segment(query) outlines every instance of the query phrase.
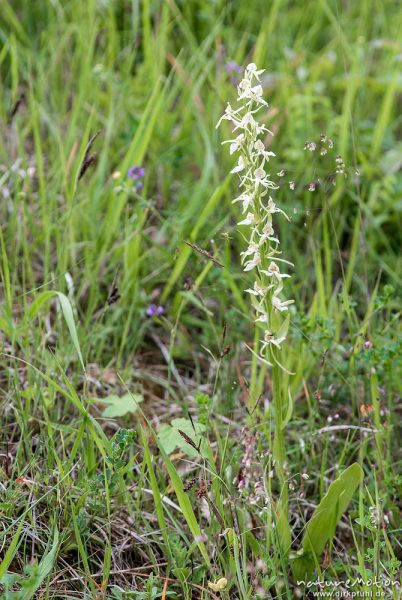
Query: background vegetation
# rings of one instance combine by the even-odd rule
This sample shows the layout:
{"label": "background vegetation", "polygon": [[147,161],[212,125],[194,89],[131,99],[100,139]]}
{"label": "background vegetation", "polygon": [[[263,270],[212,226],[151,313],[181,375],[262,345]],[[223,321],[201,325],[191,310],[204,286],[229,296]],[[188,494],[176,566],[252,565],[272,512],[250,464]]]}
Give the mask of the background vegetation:
{"label": "background vegetation", "polygon": [[[240,67],[252,61],[268,71],[263,81],[268,107],[263,119],[276,135],[268,140],[277,157],[269,165],[280,186],[275,200],[293,219],[280,232],[283,254],[295,264],[287,296],[295,299],[285,363],[295,374],[283,383],[290,388],[286,434],[293,549],[298,549],[304,525],[330,484],[351,462],[360,462],[365,476],[332,540],[317,563],[315,577],[339,582],[359,577],[365,581],[355,589],[375,591],[366,581],[382,576],[394,582],[400,577],[401,537],[401,387],[400,271],[402,177],[401,109],[402,13],[398,2],[321,0],[293,1],[120,0],[50,1],[3,0],[0,17],[1,123],[0,168],[0,417],[0,594],[5,598],[296,598],[312,593],[293,579],[276,540],[275,505],[279,492],[269,451],[273,427],[270,374],[245,347],[254,345],[253,319],[244,290],[249,284],[238,257],[245,244],[235,228],[239,215],[231,159],[215,126],[227,101],[234,100]],[[303,148],[306,140],[317,140],[325,132],[344,161],[348,177],[329,184],[334,157],[317,158]],[[264,483],[266,501],[255,503],[240,489],[250,455],[252,467],[248,477]],[[382,582],[380,588],[386,597],[398,598],[396,586]],[[134,165],[144,167],[144,176],[134,181],[127,173]],[[188,241],[211,253],[220,265],[184,243]],[[229,581],[220,592],[207,585],[223,577]],[[307,184],[320,179],[314,193]],[[190,436],[198,452],[178,430]]]}

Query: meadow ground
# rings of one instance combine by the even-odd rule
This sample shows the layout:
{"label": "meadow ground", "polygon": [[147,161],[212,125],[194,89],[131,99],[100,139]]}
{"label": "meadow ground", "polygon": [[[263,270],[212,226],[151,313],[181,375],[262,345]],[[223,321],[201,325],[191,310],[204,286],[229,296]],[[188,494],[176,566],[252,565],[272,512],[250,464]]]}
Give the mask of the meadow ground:
{"label": "meadow ground", "polygon": [[[402,543],[401,386],[402,374],[400,312],[402,165],[402,12],[400,2],[387,0],[340,1],[102,0],[2,0],[0,19],[0,356],[0,597],[6,599],[100,598],[259,599],[314,597],[323,581],[334,597],[400,597]],[[291,298],[289,330],[280,357],[287,371],[269,368],[256,354],[261,336],[245,290],[254,280],[241,266],[240,253],[246,248],[239,204],[231,201],[239,194],[237,176],[230,173],[235,161],[221,141],[231,135],[229,123],[215,127],[228,102],[236,103],[236,87],[250,61],[267,70],[261,80],[268,105],[258,115],[274,134],[264,140],[273,152],[268,169],[278,188],[271,195],[292,220],[276,219],[275,226],[292,278],[284,281],[287,298]],[[324,156],[319,151],[323,133],[333,145]]]}

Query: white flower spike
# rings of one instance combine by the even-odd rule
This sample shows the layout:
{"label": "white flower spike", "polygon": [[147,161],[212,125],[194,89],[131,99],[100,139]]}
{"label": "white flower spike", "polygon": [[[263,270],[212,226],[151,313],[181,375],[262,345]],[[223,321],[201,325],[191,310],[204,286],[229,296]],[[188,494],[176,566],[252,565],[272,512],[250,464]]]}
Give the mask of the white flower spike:
{"label": "white flower spike", "polygon": [[[238,161],[231,173],[238,173],[242,192],[232,203],[242,202],[242,212],[247,215],[237,225],[248,226],[250,230],[247,249],[240,254],[244,272],[254,271],[255,275],[253,286],[244,291],[250,295],[256,315],[255,321],[262,324],[265,330],[260,349],[260,355],[266,361],[267,355],[271,355],[275,363],[279,364],[276,357],[286,336],[280,314],[287,311],[293,300],[281,300],[280,296],[283,289],[283,280],[291,276],[281,272],[277,263],[293,264],[279,256],[279,240],[275,234],[273,224],[273,214],[280,213],[290,220],[284,212],[267,193],[278,188],[266,170],[266,165],[275,154],[266,148],[260,136],[270,132],[266,126],[257,122],[255,116],[258,111],[267,106],[267,102],[263,98],[263,87],[261,83],[261,76],[265,70],[260,70],[252,63],[245,68],[244,77],[238,86],[238,108],[234,109],[229,103],[217,126],[224,121],[230,121],[237,136],[222,143],[230,143],[230,154],[238,153]],[[284,171],[280,171],[278,176],[282,176]],[[291,190],[295,187],[292,181]]]}

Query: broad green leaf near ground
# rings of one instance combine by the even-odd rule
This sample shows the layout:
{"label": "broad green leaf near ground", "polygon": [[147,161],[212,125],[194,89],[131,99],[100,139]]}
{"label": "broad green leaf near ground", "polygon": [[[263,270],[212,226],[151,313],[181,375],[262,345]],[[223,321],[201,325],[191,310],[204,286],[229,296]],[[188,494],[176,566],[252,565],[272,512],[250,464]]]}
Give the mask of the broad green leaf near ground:
{"label": "broad green leaf near ground", "polygon": [[179,449],[185,452],[192,457],[196,457],[200,455],[195,448],[186,442],[185,438],[180,433],[180,431],[184,432],[194,443],[200,450],[201,455],[205,458],[207,457],[206,442],[205,436],[206,426],[200,423],[194,423],[194,429],[192,423],[189,419],[181,418],[177,418],[172,420],[170,424],[162,424],[158,433],[158,439],[167,454],[171,454],[174,450]]}
{"label": "broad green leaf near ground", "polygon": [[326,545],[334,536],[338,522],[346,510],[363,478],[363,472],[359,464],[355,463],[349,467],[334,481],[330,485],[327,492],[315,510],[313,515],[307,524],[302,541],[302,549],[291,559],[292,570],[296,579],[306,579],[313,571],[316,564],[320,559]]}
{"label": "broad green leaf near ground", "polygon": [[108,406],[102,411],[102,416],[112,418],[121,417],[129,413],[133,414],[137,411],[139,403],[143,402],[143,397],[139,394],[134,394],[128,393],[121,396],[115,395],[111,395],[101,399],[93,399],[93,401],[101,404],[105,404]]}

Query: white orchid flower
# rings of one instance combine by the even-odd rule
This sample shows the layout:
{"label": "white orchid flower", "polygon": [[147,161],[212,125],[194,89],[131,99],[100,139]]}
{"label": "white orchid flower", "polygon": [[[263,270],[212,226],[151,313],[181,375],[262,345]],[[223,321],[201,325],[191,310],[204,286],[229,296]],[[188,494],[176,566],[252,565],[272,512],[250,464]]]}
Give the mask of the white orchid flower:
{"label": "white orchid flower", "polygon": [[231,173],[237,173],[245,169],[245,164],[244,160],[242,156],[240,156],[238,160],[238,164],[231,170]]}
{"label": "white orchid flower", "polygon": [[240,253],[240,255],[242,258],[242,260],[248,256],[253,255],[251,254],[259,253],[259,245],[251,241],[250,240],[247,250],[244,251]]}
{"label": "white orchid flower", "polygon": [[242,202],[242,212],[245,213],[253,202],[254,199],[254,195],[244,193],[232,201],[232,203],[241,202]]}
{"label": "white orchid flower", "polygon": [[222,141],[222,144],[226,144],[229,143],[230,145],[230,154],[232,154],[240,149],[245,140],[245,135],[241,132],[235,139]]}
{"label": "white orchid flower", "polygon": [[250,63],[246,68],[246,76],[254,76],[259,82],[260,78],[260,74],[261,76],[265,71],[265,69],[259,70],[258,70],[256,65],[254,64],[256,63]]}
{"label": "white orchid flower", "polygon": [[267,329],[264,336],[264,340],[260,340],[262,341],[262,345],[261,350],[264,350],[267,346],[272,345],[276,346],[279,350],[282,342],[285,341],[286,337],[284,336],[277,338],[269,331]]}
{"label": "white orchid flower", "polygon": [[255,253],[253,259],[247,262],[244,269],[243,268],[244,272],[247,272],[260,265],[261,261],[261,257],[259,253],[257,253],[259,252]]}
{"label": "white orchid flower", "polygon": [[294,303],[294,300],[280,301],[280,300],[277,296],[273,295],[272,300],[272,304],[274,308],[280,312],[286,311],[288,310],[288,306]]}
{"label": "white orchid flower", "polygon": [[269,277],[273,277],[277,279],[279,281],[284,278],[290,278],[290,274],[281,273],[278,266],[272,261],[269,266],[267,270],[260,271]]}
{"label": "white orchid flower", "polygon": [[254,213],[250,212],[248,212],[246,218],[238,223],[238,225],[254,225],[256,222],[256,217]]}
{"label": "white orchid flower", "polygon": [[253,289],[246,289],[245,292],[255,296],[257,297],[260,296],[265,296],[267,290],[256,282],[254,282],[254,284]]}
{"label": "white orchid flower", "polygon": [[228,103],[224,113],[217,123],[216,128],[218,128],[221,124],[223,120],[228,120],[236,123],[239,121],[237,117],[237,115],[242,109],[240,108],[236,110],[233,110],[230,104],[231,103]]}

